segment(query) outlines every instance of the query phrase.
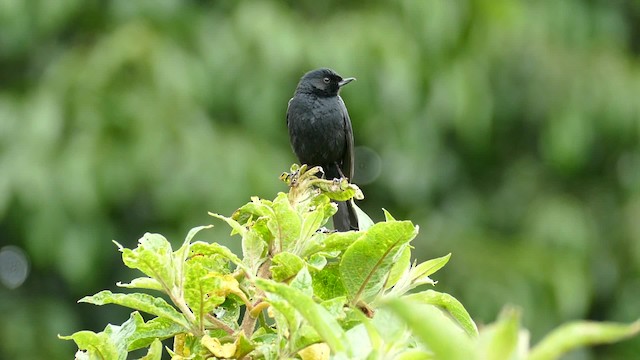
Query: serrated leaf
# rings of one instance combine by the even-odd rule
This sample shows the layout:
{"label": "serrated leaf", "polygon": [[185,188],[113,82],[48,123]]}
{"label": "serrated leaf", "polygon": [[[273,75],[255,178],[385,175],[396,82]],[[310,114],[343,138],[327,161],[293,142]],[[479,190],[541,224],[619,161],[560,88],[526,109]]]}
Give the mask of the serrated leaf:
{"label": "serrated leaf", "polygon": [[312,298],[299,290],[280,283],[264,279],[256,279],[256,285],[266,292],[268,296],[276,295],[284,300],[292,307],[312,326],[331,348],[335,354],[337,352],[341,353],[344,352],[350,353],[347,340],[346,335],[340,326],[322,306],[314,302]]}
{"label": "serrated leaf", "polygon": [[172,259],[172,249],[170,244],[164,236],[157,234],[145,233],[143,237],[139,239],[137,248],[133,250],[125,248],[116,243],[121,251],[124,264],[130,268],[141,270],[146,275],[157,280],[160,283],[167,293],[171,292],[175,285],[175,277]]}
{"label": "serrated leaf", "polygon": [[152,290],[162,291],[164,290],[161,284],[156,280],[152,278],[146,277],[142,277],[134,279],[129,283],[125,283],[117,282],[116,285],[120,287],[127,288],[149,289]]}
{"label": "serrated leaf", "polygon": [[462,304],[457,299],[450,295],[432,290],[425,291],[405,296],[404,299],[418,303],[436,306],[448,312],[468,335],[474,337],[478,335],[478,330],[476,325]]}
{"label": "serrated leaf", "polygon": [[394,299],[388,302],[387,307],[402,319],[417,338],[422,343],[432,351],[437,359],[458,360],[474,359],[473,345],[472,341],[464,331],[441,311],[435,307],[430,305],[425,305],[401,299]]}
{"label": "serrated leaf", "polygon": [[298,256],[288,252],[282,252],[275,255],[272,260],[272,264],[270,268],[272,275],[273,279],[280,282],[293,278],[305,265],[304,261]]}
{"label": "serrated leaf", "polygon": [[565,324],[554,330],[540,341],[532,350],[529,355],[528,360],[545,360],[556,359],[568,352],[577,348],[589,345],[604,344],[616,342],[628,338],[632,337],[640,333],[640,320],[630,324],[610,323],[602,323],[587,321],[581,321]]}
{"label": "serrated leaf", "polygon": [[189,325],[185,317],[174,308],[167,303],[164,299],[141,293],[121,294],[115,294],[107,290],[104,290],[92,296],[88,296],[81,299],[78,302],[90,303],[96,305],[115,304],[135,309],[170,320],[186,329],[189,329]]}
{"label": "serrated leaf", "polygon": [[340,263],[340,271],[344,285],[351,297],[351,302],[355,303],[361,299],[367,302],[374,298],[381,290],[387,277],[388,272],[397,260],[404,248],[417,234],[417,229],[410,221],[392,221],[376,224],[363,233],[345,252]]}

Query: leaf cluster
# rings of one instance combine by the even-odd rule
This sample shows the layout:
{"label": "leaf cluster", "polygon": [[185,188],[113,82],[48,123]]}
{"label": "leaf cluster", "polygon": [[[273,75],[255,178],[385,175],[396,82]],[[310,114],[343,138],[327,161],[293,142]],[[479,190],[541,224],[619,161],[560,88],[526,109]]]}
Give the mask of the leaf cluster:
{"label": "leaf cluster", "polygon": [[[173,338],[173,346],[165,348],[173,359],[436,359],[553,359],[576,346],[620,340],[640,332],[640,322],[632,325],[579,323],[562,326],[529,351],[528,332],[521,328],[518,310],[507,308],[496,323],[486,326],[480,332],[463,305],[451,295],[420,286],[437,284],[429,277],[448,263],[451,254],[420,263],[411,260],[411,242],[418,235],[418,227],[408,221],[400,221],[384,210],[385,221],[375,223],[359,210],[360,231],[332,232],[323,227],[337,210],[333,201],[364,197],[358,187],[343,179],[325,180],[316,176],[322,169],[294,166],[280,178],[290,187],[289,193],[279,193],[274,200],[253,198],[230,217],[210,213],[214,217],[227,223],[242,242],[242,258],[221,244],[194,241],[197,233],[212,226],[202,226],[191,229],[179,249],[173,250],[168,240],[160,234],[144,234],[135,249],[124,248],[117,243],[125,265],[144,274],[128,283],[117,283],[119,287],[137,290],[129,294],[103,291],[79,300],[96,305],[115,304],[134,309],[129,319],[119,326],[110,324],[101,332],[81,331],[60,338],[75,341],[78,347],[77,359],[126,359],[130,351],[149,348],[143,359],[162,359],[162,340]],[[151,315],[147,322],[140,312]]]}

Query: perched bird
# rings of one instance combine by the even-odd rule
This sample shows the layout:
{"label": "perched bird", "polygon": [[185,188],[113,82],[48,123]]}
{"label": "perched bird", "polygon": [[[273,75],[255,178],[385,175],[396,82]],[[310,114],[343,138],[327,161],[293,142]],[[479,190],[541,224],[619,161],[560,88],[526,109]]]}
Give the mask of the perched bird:
{"label": "perched bird", "polygon": [[[352,179],[354,171],[354,144],[352,126],[345,104],[339,94],[340,89],[345,85],[351,82],[356,78],[343,78],[331,69],[325,68],[320,68],[307,73],[300,79],[293,97],[289,102],[287,112],[287,124],[292,148],[301,163],[310,166],[322,166],[326,179],[331,179],[344,177]],[[337,202],[338,212],[333,216],[334,228],[339,231],[357,230],[358,226],[356,214],[350,202]]]}

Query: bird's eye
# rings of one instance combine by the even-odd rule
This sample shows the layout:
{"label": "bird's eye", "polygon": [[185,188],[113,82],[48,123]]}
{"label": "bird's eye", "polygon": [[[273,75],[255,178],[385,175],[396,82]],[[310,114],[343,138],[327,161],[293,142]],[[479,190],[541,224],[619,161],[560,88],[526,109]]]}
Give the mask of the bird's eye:
{"label": "bird's eye", "polygon": [[324,77],[326,78],[323,78],[324,83],[328,83],[326,84],[330,83],[330,78],[328,77]]}

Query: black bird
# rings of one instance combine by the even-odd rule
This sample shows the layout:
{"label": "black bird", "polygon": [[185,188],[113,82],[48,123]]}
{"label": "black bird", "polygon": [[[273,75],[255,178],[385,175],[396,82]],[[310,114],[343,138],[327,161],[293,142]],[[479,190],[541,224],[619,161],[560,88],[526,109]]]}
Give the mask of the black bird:
{"label": "black bird", "polygon": [[[287,112],[287,124],[292,148],[301,163],[310,166],[321,166],[327,179],[346,177],[352,179],[354,171],[354,144],[352,126],[345,104],[339,94],[340,89],[345,85],[351,82],[356,78],[343,78],[331,69],[323,68],[308,72],[300,79],[293,97],[289,102]],[[339,231],[357,230],[358,226],[356,214],[350,202],[337,202],[338,212],[333,216],[334,228]]]}

